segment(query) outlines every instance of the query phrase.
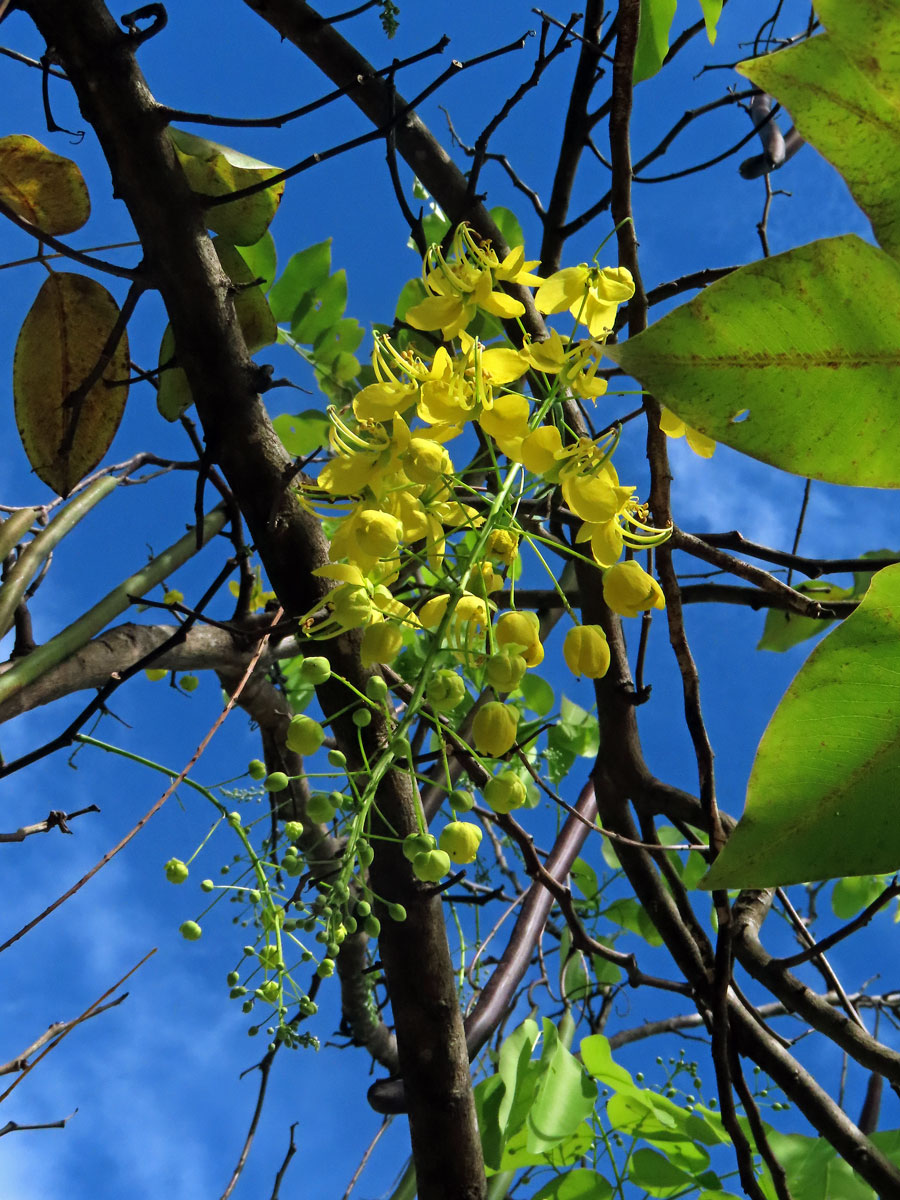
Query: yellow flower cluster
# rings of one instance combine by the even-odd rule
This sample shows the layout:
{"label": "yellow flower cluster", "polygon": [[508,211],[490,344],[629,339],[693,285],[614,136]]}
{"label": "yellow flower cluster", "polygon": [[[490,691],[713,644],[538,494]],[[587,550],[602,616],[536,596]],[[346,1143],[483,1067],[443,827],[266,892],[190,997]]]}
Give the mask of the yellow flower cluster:
{"label": "yellow flower cluster", "polygon": [[[611,459],[618,433],[592,439],[567,437],[556,398],[562,391],[595,401],[607,388],[597,369],[619,305],[634,293],[628,269],[573,266],[540,280],[519,247],[502,260],[465,225],[457,228],[447,254],[432,246],[422,267],[426,298],[406,311],[407,325],[426,332],[439,330],[444,341],[430,357],[398,348],[388,336],[377,336],[372,363],[374,381],[357,393],[350,411],[329,409],[331,458],[304,491],[305,502],[330,522],[332,565],[319,571],[337,583],[327,597],[328,615],[311,630],[324,636],[362,626],[364,663],[391,662],[403,646],[405,630],[441,628],[448,648],[500,696],[516,691],[526,671],[544,658],[535,615],[513,611],[493,620],[491,596],[517,558],[521,529],[493,527],[481,536],[479,562],[466,561],[463,545],[483,523],[482,511],[462,498],[448,444],[473,425],[495,462],[499,454],[528,471],[525,488],[559,487],[565,506],[580,523],[575,542],[588,544],[593,559],[607,571],[625,567],[632,587],[603,583],[608,604],[627,615],[662,603],[658,585],[635,563],[618,563],[625,549],[653,546],[666,538],[669,531],[653,529],[633,487],[621,485]],[[482,345],[466,328],[479,312],[512,321],[524,314],[524,304],[504,290],[504,285],[535,288],[534,303],[545,314],[569,311],[589,336],[565,339],[555,330],[540,344],[525,338],[521,348]],[[394,597],[390,589],[405,569],[424,565],[450,585],[415,611]],[[592,626],[567,644],[566,660],[581,673],[596,678],[605,671],[604,650]],[[546,394],[533,401],[513,386],[529,371],[544,375]],[[494,732],[484,740],[495,747],[508,739]],[[444,558],[452,551],[456,562],[448,568]]]}

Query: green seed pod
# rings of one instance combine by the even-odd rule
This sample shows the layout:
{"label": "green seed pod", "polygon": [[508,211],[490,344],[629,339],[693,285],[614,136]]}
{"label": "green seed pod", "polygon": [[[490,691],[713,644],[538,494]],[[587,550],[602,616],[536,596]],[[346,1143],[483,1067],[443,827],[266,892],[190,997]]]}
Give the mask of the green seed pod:
{"label": "green seed pod", "polygon": [[450,872],[450,859],[447,853],[441,850],[431,850],[418,853],[413,861],[413,871],[417,878],[425,882],[437,882]]}
{"label": "green seed pod", "polygon": [[182,923],[178,930],[184,939],[190,941],[198,940],[202,935],[202,930],[199,924],[195,921],[190,920]]}
{"label": "green seed pod", "polygon": [[267,771],[266,765],[261,760],[255,759],[248,764],[248,773],[251,779],[257,781],[261,781],[266,777]]}
{"label": "green seed pod", "polygon": [[330,678],[331,668],[328,659],[323,657],[312,657],[304,659],[299,669],[299,675],[305,682],[317,685],[324,683]]}
{"label": "green seed pod", "polygon": [[301,714],[293,718],[289,724],[285,740],[288,749],[303,756],[313,755],[322,745],[325,735],[322,726],[311,717]]}
{"label": "green seed pod", "polygon": [[269,774],[266,778],[263,785],[266,792],[279,792],[287,788],[290,781],[287,775],[281,771],[276,771]]}
{"label": "green seed pod", "polygon": [[175,884],[182,884],[188,877],[189,873],[189,869],[185,863],[181,860],[176,858],[172,858],[165,863],[165,873],[168,881]]}

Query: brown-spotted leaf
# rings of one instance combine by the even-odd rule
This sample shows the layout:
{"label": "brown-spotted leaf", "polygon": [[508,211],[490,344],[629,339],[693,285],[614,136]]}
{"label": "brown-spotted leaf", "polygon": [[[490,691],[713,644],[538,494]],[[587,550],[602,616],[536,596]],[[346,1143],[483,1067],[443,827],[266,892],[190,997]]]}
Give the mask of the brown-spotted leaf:
{"label": "brown-spotted leaf", "polygon": [[42,231],[55,236],[73,232],[85,224],[90,214],[90,201],[87,187],[79,168],[72,160],[59,156],[28,135],[12,135],[0,139],[0,199],[20,217],[28,221]]}
{"label": "brown-spotted leaf", "polygon": [[[279,169],[234,150],[181,130],[170,128],[169,132],[182,168],[193,191],[201,195],[220,196],[254,185],[279,173]],[[207,227],[234,245],[252,245],[262,238],[277,210],[284,188],[284,180],[248,197],[208,208],[206,216]]]}
{"label": "brown-spotted leaf", "polygon": [[82,385],[98,371],[120,312],[114,297],[98,282],[81,274],[53,272],[43,285],[24,322],[16,344],[13,383],[16,420],[27,456],[37,476],[63,497],[101,460],[111,443],[121,419],[126,401],[129,358],[127,334],[123,331],[96,381],[84,395]]}

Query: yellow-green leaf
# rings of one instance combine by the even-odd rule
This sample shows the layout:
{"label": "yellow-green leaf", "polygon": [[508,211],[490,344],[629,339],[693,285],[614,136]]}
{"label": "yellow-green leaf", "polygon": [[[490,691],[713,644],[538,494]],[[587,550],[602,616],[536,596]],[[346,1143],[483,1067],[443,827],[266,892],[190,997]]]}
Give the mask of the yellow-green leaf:
{"label": "yellow-green leaf", "polygon": [[[214,238],[213,245],[222,267],[235,286],[234,299],[235,312],[248,349],[251,354],[276,341],[277,327],[261,285],[253,283],[259,277],[249,265],[238,248],[221,238]],[[167,369],[160,371],[157,406],[161,415],[169,421],[177,420],[194,402],[187,376],[178,365],[165,367],[176,357],[176,348],[171,326],[167,326],[160,347],[159,366]]]}
{"label": "yellow-green leaf", "polygon": [[120,314],[114,297],[99,283],[81,274],[53,272],[43,285],[21,328],[15,351],[13,384],[16,420],[28,459],[39,478],[64,497],[101,459],[111,444],[123,413],[128,390],[129,355],[127,334],[123,331],[97,382],[81,398],[79,390],[102,361],[104,349]]}
{"label": "yellow-green leaf", "polygon": [[48,234],[59,235],[74,232],[85,224],[90,214],[90,199],[81,171],[72,160],[59,156],[28,135],[12,135],[0,139],[0,199],[19,216]]}
{"label": "yellow-green leaf", "polygon": [[818,645],[787,691],[763,736],[750,777],[745,813],[700,886],[709,888],[764,887],[852,875],[887,873],[900,867],[900,823],[897,819],[897,782],[900,764],[900,564],[876,573],[858,609]]}
{"label": "yellow-green leaf", "polygon": [[[229,148],[171,127],[170,134],[178,157],[192,190],[200,195],[219,196],[238,191],[278,174],[279,169]],[[262,238],[277,210],[285,186],[283,181],[269,188],[233,202],[209,207],[206,217],[207,226],[233,245],[250,246]]]}

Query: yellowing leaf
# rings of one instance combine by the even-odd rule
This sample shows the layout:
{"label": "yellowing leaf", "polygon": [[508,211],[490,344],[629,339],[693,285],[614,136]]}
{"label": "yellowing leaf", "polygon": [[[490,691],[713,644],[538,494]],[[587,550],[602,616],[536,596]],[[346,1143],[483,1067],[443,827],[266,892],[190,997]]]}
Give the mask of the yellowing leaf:
{"label": "yellowing leaf", "polygon": [[[278,174],[279,169],[229,148],[171,127],[170,134],[178,157],[192,190],[200,195],[219,196],[238,191]],[[284,188],[284,181],[271,187],[233,202],[209,207],[206,216],[207,226],[233,245],[250,246],[262,238],[277,210]]]}
{"label": "yellowing leaf", "polygon": [[59,235],[73,232],[85,224],[90,214],[90,201],[86,185],[80,170],[73,161],[55,154],[29,135],[13,135],[0,139],[0,199],[19,216],[48,234]]}
{"label": "yellowing leaf", "polygon": [[13,384],[16,420],[27,456],[37,476],[63,497],[99,462],[111,444],[123,414],[128,388],[129,353],[127,335],[123,331],[97,382],[82,396],[79,390],[97,368],[119,315],[119,307],[110,293],[97,282],[81,274],[54,272],[45,281],[23,324],[16,344]]}

